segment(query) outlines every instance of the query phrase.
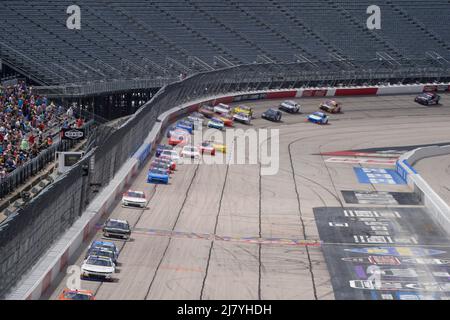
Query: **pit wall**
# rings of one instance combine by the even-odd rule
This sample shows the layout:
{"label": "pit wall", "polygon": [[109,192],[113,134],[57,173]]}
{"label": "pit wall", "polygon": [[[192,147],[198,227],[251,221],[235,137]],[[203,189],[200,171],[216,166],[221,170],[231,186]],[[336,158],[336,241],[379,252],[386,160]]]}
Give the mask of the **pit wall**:
{"label": "pit wall", "polygon": [[422,199],[423,203],[427,210],[437,222],[443,227],[446,232],[450,234],[450,208],[446,202],[441,198],[438,195],[413,167],[414,164],[423,159],[450,154],[450,146],[433,146],[416,149],[400,157],[396,165],[397,171],[407,182],[411,189]]}
{"label": "pit wall", "polygon": [[98,222],[109,215],[122,194],[129,187],[143,165],[147,160],[164,134],[167,126],[181,116],[195,111],[202,105],[207,104],[230,103],[242,101],[268,99],[284,99],[308,97],[319,97],[377,95],[413,94],[429,91],[450,91],[450,84],[440,85],[401,85],[370,87],[324,88],[316,88],[244,92],[228,93],[220,96],[206,97],[175,107],[159,116],[157,121],[139,149],[122,167],[108,186],[103,189],[73,226],[58,240],[26,275],[7,298],[9,300],[35,300],[40,299],[48,288],[53,285],[57,277],[61,272],[65,272],[69,262],[75,257],[77,252],[81,247],[99,228]]}

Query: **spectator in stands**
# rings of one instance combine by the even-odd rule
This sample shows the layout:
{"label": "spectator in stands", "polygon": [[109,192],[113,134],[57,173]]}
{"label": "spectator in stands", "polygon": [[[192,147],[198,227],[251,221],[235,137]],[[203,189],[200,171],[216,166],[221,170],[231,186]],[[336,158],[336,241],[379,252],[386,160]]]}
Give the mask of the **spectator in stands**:
{"label": "spectator in stands", "polygon": [[49,103],[47,98],[32,94],[31,91],[23,81],[16,85],[7,87],[0,87],[0,178],[5,177],[9,173],[38,155],[40,151],[52,145],[53,142],[51,136],[54,130],[59,128],[63,124],[68,127],[74,122],[74,112],[72,108],[66,111],[62,106],[56,107],[53,102]]}

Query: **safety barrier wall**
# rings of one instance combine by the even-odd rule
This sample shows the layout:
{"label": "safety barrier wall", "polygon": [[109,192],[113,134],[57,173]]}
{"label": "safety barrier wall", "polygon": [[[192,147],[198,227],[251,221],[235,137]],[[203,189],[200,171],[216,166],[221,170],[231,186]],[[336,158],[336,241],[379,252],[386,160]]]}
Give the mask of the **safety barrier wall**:
{"label": "safety barrier wall", "polygon": [[180,105],[164,112],[158,116],[148,135],[132,157],[127,160],[107,186],[100,193],[82,215],[48,251],[39,261],[33,269],[26,274],[24,278],[7,298],[15,300],[28,299],[39,299],[52,283],[60,272],[64,272],[68,263],[80,247],[98,228],[98,223],[101,218],[107,216],[122,193],[130,184],[132,180],[137,174],[140,168],[146,161],[162,136],[168,124],[184,114],[192,112],[204,104],[232,103],[238,101],[266,99],[287,99],[297,97],[339,96],[396,94],[403,93],[416,93],[423,92],[425,85],[411,85],[407,86],[392,86],[382,87],[322,88],[283,90],[260,90],[244,92],[226,93],[197,99]]}
{"label": "safety barrier wall", "polygon": [[450,234],[450,208],[446,202],[442,199],[420,175],[413,167],[416,162],[423,159],[438,156],[450,154],[450,146],[431,146],[429,147],[420,148],[407,153],[401,157],[399,159],[397,163],[397,172],[406,180],[408,184],[421,199],[428,211],[432,216],[444,229],[444,230]]}

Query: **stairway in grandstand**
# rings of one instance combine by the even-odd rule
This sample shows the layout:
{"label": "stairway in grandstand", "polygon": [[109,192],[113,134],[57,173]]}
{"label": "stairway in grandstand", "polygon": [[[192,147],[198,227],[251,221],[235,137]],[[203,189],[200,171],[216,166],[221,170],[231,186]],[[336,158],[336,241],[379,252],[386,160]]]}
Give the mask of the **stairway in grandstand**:
{"label": "stairway in grandstand", "polygon": [[5,63],[46,84],[78,83],[99,80],[145,78],[171,78],[183,73],[189,74],[242,64],[277,62],[304,62],[316,66],[330,66],[330,61],[336,64],[364,66],[366,62],[381,59],[388,59],[390,63],[413,65],[415,60],[428,59],[450,60],[450,36],[448,32],[450,24],[450,3],[445,0],[381,0],[377,2],[382,11],[382,29],[369,31],[366,26],[367,7],[373,4],[370,0],[222,0],[80,0],[76,2],[81,8],[81,30],[67,30],[66,25],[66,9],[73,2],[66,0],[2,0],[0,14],[0,56]]}

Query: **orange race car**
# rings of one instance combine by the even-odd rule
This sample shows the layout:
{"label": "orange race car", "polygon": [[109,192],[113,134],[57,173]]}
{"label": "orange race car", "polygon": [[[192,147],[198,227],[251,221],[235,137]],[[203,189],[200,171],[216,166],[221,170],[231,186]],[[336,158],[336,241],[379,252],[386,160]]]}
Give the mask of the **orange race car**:
{"label": "orange race car", "polygon": [[64,289],[62,293],[59,296],[58,300],[95,300],[95,297],[92,291],[84,290],[78,290]]}
{"label": "orange race car", "polygon": [[224,125],[228,127],[233,127],[234,123],[234,120],[232,116],[218,116],[216,117],[223,121]]}
{"label": "orange race car", "polygon": [[337,102],[333,100],[328,100],[324,102],[318,107],[322,110],[329,113],[341,113],[342,111],[341,105]]}

